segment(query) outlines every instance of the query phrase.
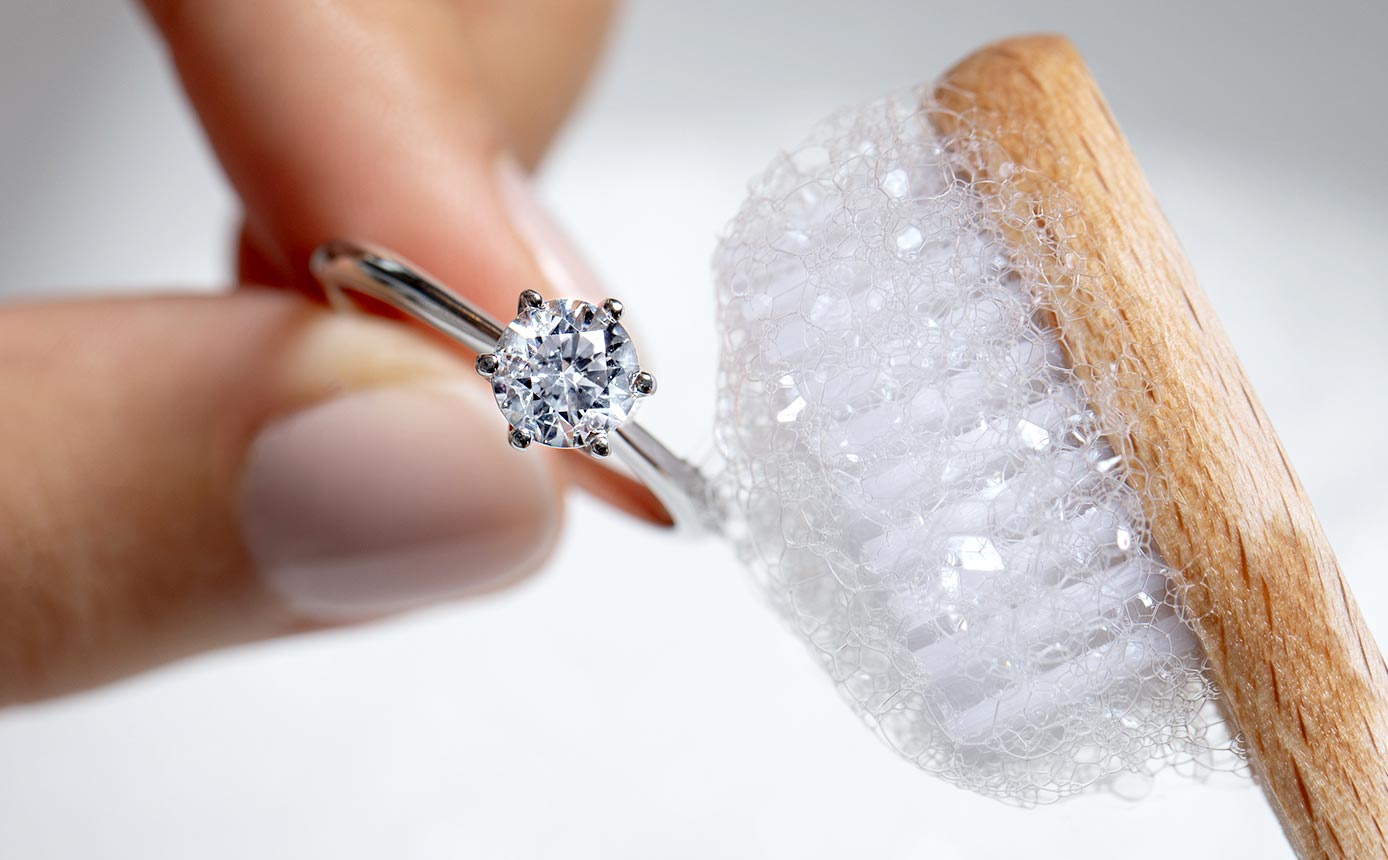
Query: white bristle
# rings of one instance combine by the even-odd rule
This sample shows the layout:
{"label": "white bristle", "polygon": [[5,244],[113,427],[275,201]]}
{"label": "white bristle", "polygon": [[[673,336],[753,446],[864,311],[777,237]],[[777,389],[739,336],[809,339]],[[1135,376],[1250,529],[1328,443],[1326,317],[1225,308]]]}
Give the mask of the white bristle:
{"label": "white bristle", "polygon": [[936,140],[928,120],[929,98],[920,92],[833,117],[799,153],[779,158],[755,184],[716,256],[723,333],[719,438],[735,534],[776,601],[819,652],[846,693],[897,749],[923,767],[975,790],[1024,803],[1064,796],[1121,771],[1146,770],[1167,759],[1208,753],[1212,694],[1196,639],[1179,616],[1169,574],[1151,542],[1144,510],[1161,500],[1143,497],[1130,481],[1138,465],[1113,449],[1125,435],[1121,416],[1090,399],[1051,325],[1050,283],[1003,240],[1005,187],[973,185],[971,157],[986,140]]}

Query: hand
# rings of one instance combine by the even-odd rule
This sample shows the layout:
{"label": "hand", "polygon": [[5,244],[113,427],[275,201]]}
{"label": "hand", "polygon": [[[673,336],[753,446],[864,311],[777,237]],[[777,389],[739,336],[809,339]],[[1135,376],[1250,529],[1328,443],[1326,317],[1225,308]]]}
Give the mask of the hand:
{"label": "hand", "polygon": [[[494,407],[465,357],[400,324],[321,311],[305,264],[315,245],[339,235],[390,246],[506,320],[521,289],[599,295],[586,271],[528,194],[522,166],[535,163],[571,105],[601,45],[608,11],[606,2],[418,0],[282,3],[265,0],[149,0],[149,10],[168,42],[184,85],[246,210],[240,248],[241,281],[296,289],[242,289],[217,298],[161,297],[11,307],[0,313],[3,484],[0,494],[0,703],[35,699],[81,688],[205,649],[386,614],[434,600],[495,589],[534,571],[553,546],[561,517],[559,460],[510,451]],[[614,501],[653,520],[661,517],[655,501],[630,485],[609,482],[601,488]]]}

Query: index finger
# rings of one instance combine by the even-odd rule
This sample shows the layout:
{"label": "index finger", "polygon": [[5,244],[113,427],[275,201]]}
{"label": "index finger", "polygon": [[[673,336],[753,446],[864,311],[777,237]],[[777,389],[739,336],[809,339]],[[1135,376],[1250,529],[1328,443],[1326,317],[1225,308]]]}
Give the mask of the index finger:
{"label": "index finger", "polygon": [[[601,44],[611,4],[603,0],[541,0],[504,4],[442,0],[325,0],[313,3],[283,3],[270,0],[146,0],[167,39],[185,88],[246,211],[243,256],[265,280],[317,292],[306,266],[314,247],[337,236],[360,239],[397,251],[503,320],[512,317],[520,291],[601,298],[595,278],[533,198],[513,157],[536,159],[572,102]],[[639,484],[567,457],[565,467],[579,471],[584,485],[629,511],[651,520],[667,519],[659,503]]]}

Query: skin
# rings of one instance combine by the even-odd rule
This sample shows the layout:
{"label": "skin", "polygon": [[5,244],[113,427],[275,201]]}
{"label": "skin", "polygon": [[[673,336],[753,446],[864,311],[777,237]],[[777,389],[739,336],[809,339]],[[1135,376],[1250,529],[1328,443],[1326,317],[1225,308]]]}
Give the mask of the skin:
{"label": "skin", "polygon": [[[426,335],[394,323],[345,321],[322,310],[306,266],[312,248],[333,236],[358,236],[395,249],[502,318],[510,318],[518,289],[543,283],[534,258],[510,223],[496,185],[496,164],[504,153],[533,168],[571,108],[600,51],[611,9],[607,2],[447,0],[149,0],[147,10],[164,36],[181,81],[244,208],[239,280],[262,286],[210,298],[158,297],[11,306],[0,312],[0,401],[8,405],[0,434],[0,640],[0,703],[33,700],[86,687],[207,649],[300,631],[316,626],[276,603],[256,577],[235,521],[236,484],[249,439],[272,417],[330,395],[329,386],[361,388],[423,380],[472,378],[469,357],[440,348]],[[581,471],[587,465],[549,457],[553,469],[580,469],[579,480],[630,512],[658,522],[664,513],[641,488]],[[543,548],[553,543],[558,517],[549,516],[521,539]]]}

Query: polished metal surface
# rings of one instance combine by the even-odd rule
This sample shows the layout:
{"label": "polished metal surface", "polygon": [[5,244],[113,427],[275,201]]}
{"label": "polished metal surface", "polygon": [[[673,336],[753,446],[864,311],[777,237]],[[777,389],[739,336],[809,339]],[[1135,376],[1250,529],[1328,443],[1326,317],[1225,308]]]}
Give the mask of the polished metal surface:
{"label": "polished metal surface", "polygon": [[[358,310],[348,293],[362,294],[389,305],[430,326],[479,354],[478,372],[485,377],[495,370],[493,351],[505,329],[500,323],[438,282],[389,253],[350,241],[335,240],[316,249],[310,265],[333,307],[345,311]],[[655,494],[680,529],[716,529],[718,520],[707,480],[696,467],[680,458],[634,421],[627,421],[599,440],[588,452],[605,464],[616,462]],[[519,310],[537,306],[544,299],[533,290],[524,290],[517,301]],[[637,384],[647,395],[655,390],[655,379],[643,371]],[[509,437],[514,448],[529,447],[530,438],[517,439],[513,429]],[[622,303],[608,299],[607,310],[617,317],[622,313]]]}

